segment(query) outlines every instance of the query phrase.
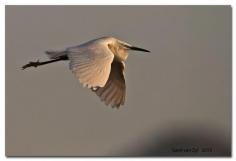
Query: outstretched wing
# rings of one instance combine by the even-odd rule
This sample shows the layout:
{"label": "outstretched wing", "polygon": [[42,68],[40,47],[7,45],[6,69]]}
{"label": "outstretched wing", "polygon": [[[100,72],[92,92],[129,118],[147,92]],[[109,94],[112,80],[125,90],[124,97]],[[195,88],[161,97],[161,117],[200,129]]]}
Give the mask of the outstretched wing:
{"label": "outstretched wing", "polygon": [[105,102],[106,105],[110,105],[109,104],[113,107],[117,107],[117,109],[120,105],[124,105],[125,99],[126,88],[125,84],[124,71],[124,64],[123,62],[113,61],[111,66],[111,70],[109,78],[105,86],[103,87],[98,87],[97,89],[93,90],[99,96],[101,100]]}
{"label": "outstretched wing", "polygon": [[70,62],[70,68],[75,75],[80,81],[83,85],[83,86],[87,86],[88,88],[97,87],[104,87],[109,77],[111,66],[112,60],[113,62],[114,55],[110,50],[107,45],[99,44],[93,44],[86,47],[75,47],[68,50],[68,55]]}

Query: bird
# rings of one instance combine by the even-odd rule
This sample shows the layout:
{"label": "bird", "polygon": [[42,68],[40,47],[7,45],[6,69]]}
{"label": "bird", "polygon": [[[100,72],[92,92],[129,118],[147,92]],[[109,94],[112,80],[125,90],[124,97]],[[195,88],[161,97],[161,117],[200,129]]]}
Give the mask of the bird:
{"label": "bird", "polygon": [[151,51],[141,48],[137,47],[113,37],[109,36],[105,36],[107,37],[102,37],[91,40],[80,45],[69,47],[62,50],[49,50],[44,53],[49,57],[49,61],[40,62],[39,60],[35,62],[30,62],[22,67],[23,70],[30,67],[36,67],[47,64],[59,61],[65,61],[69,60],[69,68],[82,85],[90,89],[108,106],[118,108],[123,105],[124,105],[126,97],[126,88],[124,72],[125,66],[125,62],[128,57],[128,51],[133,50],[145,52],[149,52]]}

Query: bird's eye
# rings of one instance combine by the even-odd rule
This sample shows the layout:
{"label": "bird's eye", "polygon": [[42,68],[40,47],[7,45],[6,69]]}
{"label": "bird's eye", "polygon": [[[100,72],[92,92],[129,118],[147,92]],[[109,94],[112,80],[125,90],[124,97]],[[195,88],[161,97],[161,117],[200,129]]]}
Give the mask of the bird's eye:
{"label": "bird's eye", "polygon": [[108,43],[108,48],[111,49],[113,47],[109,44]]}

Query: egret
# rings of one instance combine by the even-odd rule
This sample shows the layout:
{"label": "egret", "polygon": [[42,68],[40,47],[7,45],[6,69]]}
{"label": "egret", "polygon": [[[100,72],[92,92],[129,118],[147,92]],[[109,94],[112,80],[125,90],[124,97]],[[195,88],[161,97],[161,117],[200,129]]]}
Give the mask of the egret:
{"label": "egret", "polygon": [[24,69],[30,67],[35,67],[59,61],[69,60],[69,67],[72,72],[75,76],[81,83],[85,87],[89,88],[99,96],[102,101],[107,105],[118,108],[122,105],[124,105],[125,100],[126,88],[124,74],[125,63],[124,63],[128,56],[128,50],[135,50],[145,52],[150,52],[148,50],[133,46],[123,41],[117,39],[113,37],[104,37],[92,40],[80,45],[66,48],[65,50],[59,51],[45,51],[50,60],[42,62],[37,61],[35,62],[30,62],[21,68]]}

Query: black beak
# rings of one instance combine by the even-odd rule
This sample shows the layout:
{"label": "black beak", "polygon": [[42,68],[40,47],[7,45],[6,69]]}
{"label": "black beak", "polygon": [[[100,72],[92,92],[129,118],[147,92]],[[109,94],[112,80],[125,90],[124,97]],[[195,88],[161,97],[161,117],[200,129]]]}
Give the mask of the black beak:
{"label": "black beak", "polygon": [[130,50],[134,50],[146,52],[151,52],[149,50],[143,49],[138,47],[133,46],[129,47]]}

